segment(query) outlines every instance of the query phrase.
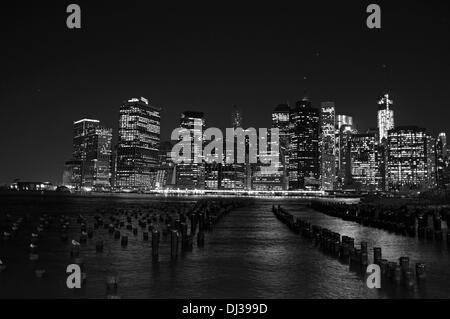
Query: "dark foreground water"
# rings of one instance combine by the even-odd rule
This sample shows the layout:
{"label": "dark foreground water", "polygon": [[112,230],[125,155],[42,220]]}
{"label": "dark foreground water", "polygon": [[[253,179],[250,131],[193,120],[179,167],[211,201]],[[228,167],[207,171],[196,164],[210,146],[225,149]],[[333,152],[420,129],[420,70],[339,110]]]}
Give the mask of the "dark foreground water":
{"label": "dark foreground water", "polygon": [[[107,297],[105,285],[106,277],[113,272],[119,274],[119,285],[118,294],[124,298],[450,298],[450,254],[445,245],[424,242],[333,218],[311,210],[306,206],[307,202],[300,200],[260,199],[253,206],[236,210],[221,220],[212,233],[207,234],[205,247],[199,250],[195,245],[192,252],[180,255],[176,262],[170,262],[169,239],[162,239],[159,264],[152,263],[151,250],[151,241],[143,242],[141,232],[135,237],[129,233],[129,247],[123,248],[105,229],[97,230],[94,237],[81,247],[81,255],[84,259],[88,279],[81,290],[69,290],[66,286],[66,266],[72,262],[69,255],[70,242],[61,242],[58,232],[44,232],[39,243],[40,265],[48,271],[46,277],[39,279],[34,275],[32,263],[28,259],[29,232],[0,245],[0,259],[7,261],[8,268],[0,274],[0,298],[103,298]],[[400,256],[410,256],[412,265],[418,261],[427,263],[427,282],[425,287],[408,292],[402,289],[369,290],[361,276],[349,271],[348,266],[322,253],[311,243],[292,233],[274,217],[271,211],[272,204],[280,204],[289,211],[316,224],[355,238],[357,243],[364,240],[369,242],[369,252],[374,245],[383,248],[383,258],[396,261]],[[108,206],[137,207],[163,202],[194,202],[196,198],[139,198],[23,197],[10,197],[0,196],[0,214],[46,213],[72,215],[74,219],[79,214],[93,216],[97,208]],[[104,253],[95,253],[95,241],[100,238],[105,241]]]}

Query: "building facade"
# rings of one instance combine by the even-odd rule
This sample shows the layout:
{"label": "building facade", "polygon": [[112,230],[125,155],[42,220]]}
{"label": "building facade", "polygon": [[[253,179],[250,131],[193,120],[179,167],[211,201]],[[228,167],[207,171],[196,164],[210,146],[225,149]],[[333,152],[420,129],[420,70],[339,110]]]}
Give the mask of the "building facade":
{"label": "building facade", "polygon": [[389,94],[386,93],[379,98],[378,102],[379,108],[377,118],[378,127],[379,131],[379,139],[380,143],[383,139],[387,139],[389,131],[394,128],[394,112],[392,106],[394,102],[390,98]]}
{"label": "building facade", "polygon": [[335,171],[336,179],[334,187],[336,189],[343,189],[345,186],[345,180],[348,175],[347,168],[348,168],[347,161],[348,151],[347,153],[348,145],[348,141],[352,134],[358,134],[354,126],[353,117],[346,115],[337,115],[336,119],[335,136]]}
{"label": "building facade", "polygon": [[336,179],[336,162],[335,153],[336,139],[335,128],[336,124],[335,117],[335,106],[334,102],[321,102],[320,119],[320,141],[319,146],[320,150],[321,182],[321,190],[333,190]]}
{"label": "building facade", "polygon": [[377,135],[373,133],[368,133],[364,134],[352,134],[349,138],[347,145],[348,159],[347,164],[349,167],[347,171],[350,174],[347,178],[348,182],[348,186],[350,186],[354,189],[361,191],[377,191],[381,189],[381,174],[379,165],[380,163],[378,156],[379,156]]}
{"label": "building facade", "polygon": [[[191,144],[191,157],[190,162],[184,163],[180,163],[176,165],[176,186],[180,189],[205,189],[205,165],[202,154],[203,154],[203,133],[206,125],[205,120],[204,113],[191,111],[186,111],[181,114],[180,127],[189,131],[192,143]],[[194,156],[198,156],[201,158],[200,163],[194,163]]]}
{"label": "building facade", "polygon": [[392,191],[398,191],[421,190],[426,188],[428,179],[427,156],[427,137],[425,129],[414,126],[402,126],[389,131],[387,148],[388,152],[387,169],[387,177],[388,189]]}
{"label": "building facade", "polygon": [[80,189],[82,186],[82,161],[78,160],[70,160],[66,162],[65,162],[62,181],[63,185],[74,189]]}
{"label": "building facade", "polygon": [[175,176],[175,165],[172,160],[171,155],[173,145],[171,141],[161,142],[159,153],[159,157],[158,161],[159,163],[156,175],[155,187],[156,189],[167,188],[172,188],[176,185]]}
{"label": "building facade", "polygon": [[446,133],[440,133],[438,137],[435,141],[435,153],[434,151],[435,159],[435,171],[436,181],[437,187],[441,188],[445,188],[445,186],[448,182],[446,180],[446,168],[447,152]]}
{"label": "building facade", "polygon": [[290,109],[289,105],[285,104],[281,104],[276,107],[272,113],[272,128],[279,128],[279,140],[280,162],[281,169],[283,173],[283,189],[286,190],[289,188],[289,179],[288,175],[289,159],[290,132]]}
{"label": "building facade", "polygon": [[290,134],[289,157],[289,190],[317,189],[320,187],[319,136],[319,109],[312,107],[311,103],[307,98],[303,98],[301,101],[297,102],[295,107],[290,112]]}
{"label": "building facade", "polygon": [[84,161],[83,186],[99,188],[109,188],[111,185],[111,167],[112,145],[112,129],[100,128],[92,129],[86,137],[86,157]]}
{"label": "building facade", "polygon": [[148,99],[142,98],[133,98],[123,103],[119,112],[119,124],[117,154],[117,166],[115,174],[115,187],[119,189],[144,190],[149,190],[154,188],[157,168],[160,143],[160,108],[150,105]]}
{"label": "building facade", "polygon": [[76,189],[85,188],[93,188],[98,190],[107,189],[111,186],[111,167],[112,145],[112,129],[108,129],[100,126],[100,121],[92,119],[82,119],[73,123],[73,148],[72,159],[65,163],[63,175],[63,185]]}
{"label": "building facade", "polygon": [[[232,136],[226,136],[224,143],[224,158],[221,170],[221,179],[219,184],[221,189],[240,190],[250,189],[251,185],[252,167],[249,162],[248,152],[249,142],[247,136],[242,140],[238,140],[236,135]],[[241,110],[234,106],[231,118],[231,124],[233,129],[244,129],[243,124],[243,115]],[[238,159],[238,148],[244,149],[244,157]],[[233,144],[233,149],[228,149],[227,144]]]}

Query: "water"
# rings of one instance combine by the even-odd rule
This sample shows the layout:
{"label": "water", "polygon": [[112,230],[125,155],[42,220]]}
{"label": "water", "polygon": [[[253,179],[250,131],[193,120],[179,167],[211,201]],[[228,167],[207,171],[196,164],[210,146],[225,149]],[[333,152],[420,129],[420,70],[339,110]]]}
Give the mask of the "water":
{"label": "water", "polygon": [[[66,286],[66,268],[70,261],[70,243],[61,242],[57,231],[47,231],[39,242],[41,265],[47,270],[47,276],[41,280],[35,277],[31,263],[28,259],[29,231],[0,246],[0,259],[7,260],[8,269],[0,275],[0,298],[106,298],[105,278],[109,274],[116,271],[119,276],[119,295],[124,298],[448,298],[450,294],[450,254],[444,245],[427,243],[323,215],[308,208],[303,200],[259,199],[253,206],[235,210],[221,220],[212,233],[207,233],[205,247],[199,250],[195,245],[192,252],[181,254],[175,263],[170,261],[170,238],[162,240],[160,250],[160,263],[152,264],[151,251],[151,241],[143,242],[141,230],[138,236],[129,235],[129,244],[125,249],[104,229],[97,230],[94,237],[81,247],[81,255],[85,261],[87,281],[81,290],[69,290]],[[293,233],[273,216],[271,209],[272,204],[280,204],[290,212],[309,220],[313,223],[355,238],[357,243],[364,240],[369,242],[369,252],[373,246],[383,247],[383,258],[396,261],[401,256],[410,256],[412,265],[420,261],[427,264],[427,283],[424,288],[406,292],[402,289],[369,290],[360,276],[348,270],[348,266],[322,253],[312,243]],[[0,196],[0,214],[40,213],[93,216],[97,208],[103,208],[107,206],[140,207],[163,201],[185,203],[193,203],[197,198],[162,198],[150,197],[142,198],[122,197],[116,198],[48,197],[30,196],[12,197]],[[95,253],[95,242],[100,236],[105,242],[104,253]]]}

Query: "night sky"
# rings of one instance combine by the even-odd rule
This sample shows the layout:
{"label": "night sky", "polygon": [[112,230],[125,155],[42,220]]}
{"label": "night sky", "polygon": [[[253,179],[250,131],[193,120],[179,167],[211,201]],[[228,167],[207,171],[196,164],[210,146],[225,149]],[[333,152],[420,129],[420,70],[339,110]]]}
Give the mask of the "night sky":
{"label": "night sky", "polygon": [[[361,132],[376,126],[377,97],[388,87],[393,97],[396,125],[421,125],[434,135],[442,131],[449,133],[450,95],[450,6],[448,1],[370,1],[297,2],[295,7],[278,1],[269,6],[228,2],[211,2],[208,6],[187,2],[182,5],[172,2],[166,8],[154,1],[89,2],[75,1],[33,1],[32,5],[22,1],[8,6],[2,3],[1,16],[0,138],[1,143],[0,184],[19,178],[23,180],[60,182],[64,162],[70,158],[72,150],[72,121],[86,117],[98,119],[106,126],[114,128],[116,134],[119,106],[125,99],[143,96],[149,98],[152,104],[162,107],[162,139],[167,141],[172,130],[179,125],[180,112],[187,110],[204,111],[208,126],[226,127],[230,125],[232,106],[236,104],[243,109],[245,127],[270,127],[271,111],[277,104],[289,102],[293,104],[307,92],[314,106],[328,100],[336,102],[337,113],[353,115],[357,127]],[[366,27],[366,6],[376,2],[382,7],[382,30],[371,30]],[[82,30],[69,30],[66,26],[66,6],[77,2],[82,8]]]}

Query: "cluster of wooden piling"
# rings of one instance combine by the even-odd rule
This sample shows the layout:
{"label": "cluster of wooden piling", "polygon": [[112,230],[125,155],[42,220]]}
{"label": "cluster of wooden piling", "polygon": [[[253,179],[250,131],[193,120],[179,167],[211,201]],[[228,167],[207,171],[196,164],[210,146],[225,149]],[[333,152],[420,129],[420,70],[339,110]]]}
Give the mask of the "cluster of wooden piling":
{"label": "cluster of wooden piling", "polygon": [[[176,261],[180,252],[185,253],[192,251],[195,243],[198,248],[202,248],[205,244],[206,233],[211,232],[216,224],[225,216],[234,209],[248,204],[249,200],[223,199],[199,200],[195,204],[177,203],[165,203],[148,206],[128,207],[122,208],[112,207],[96,211],[94,215],[90,214],[74,216],[61,215],[55,216],[44,214],[37,216],[37,224],[30,234],[29,259],[33,264],[36,277],[41,278],[45,277],[46,271],[39,259],[39,241],[48,231],[57,232],[62,242],[68,242],[69,249],[70,263],[78,265],[82,273],[82,280],[86,279],[86,269],[81,248],[90,242],[95,242],[95,249],[97,253],[102,253],[105,249],[105,243],[104,238],[114,241],[120,241],[120,245],[124,250],[130,243],[130,238],[134,238],[133,243],[140,235],[142,241],[147,242],[151,241],[151,255],[154,262],[159,262],[161,241],[170,241],[170,260]],[[20,227],[30,216],[22,217],[15,220],[8,214],[0,224],[1,236],[1,245],[6,244],[13,240]],[[118,290],[118,275],[114,274],[107,277],[106,284],[108,298],[116,298]],[[0,272],[6,271],[7,256],[0,256]]]}
{"label": "cluster of wooden piling", "polygon": [[444,221],[449,226],[450,224],[450,213],[446,208],[437,209],[417,208],[413,209],[403,206],[396,208],[391,207],[387,208],[368,204],[351,204],[320,201],[312,201],[311,208],[327,215],[358,223],[364,226],[382,229],[400,235],[412,237],[416,237],[439,243],[447,240],[447,246],[450,251],[450,231],[444,232],[442,225]]}
{"label": "cluster of wooden piling", "polygon": [[[334,258],[338,259],[343,263],[349,265],[350,271],[355,271],[361,275],[365,274],[368,266],[370,262],[367,242],[361,242],[358,248],[355,245],[355,239],[316,225],[310,223],[289,213],[279,206],[277,207],[273,206],[272,211],[277,218],[294,232],[301,235],[304,238],[314,243],[316,247],[326,254]],[[389,282],[396,285],[402,285],[408,288],[414,287],[415,283],[419,284],[423,282],[426,276],[425,264],[421,263],[416,263],[415,272],[410,266],[410,262],[408,257],[400,257],[398,262],[391,262],[382,258],[382,249],[374,246],[372,263],[380,266],[381,273],[384,283]]]}
{"label": "cluster of wooden piling", "polygon": [[[40,261],[40,253],[39,241],[44,232],[48,230],[53,223],[53,217],[46,214],[39,216],[37,221],[37,225],[33,227],[32,231],[29,235],[27,244],[28,250],[28,259],[32,264],[34,273],[37,278],[43,278],[47,272]],[[1,239],[2,245],[8,244],[10,241],[14,241],[19,232],[25,225],[29,223],[30,216],[26,215],[13,220],[11,215],[7,214],[5,220],[1,222],[2,235]],[[5,271],[7,267],[6,261],[2,260],[0,266],[0,272]],[[5,257],[6,256],[0,256],[0,260]]]}

